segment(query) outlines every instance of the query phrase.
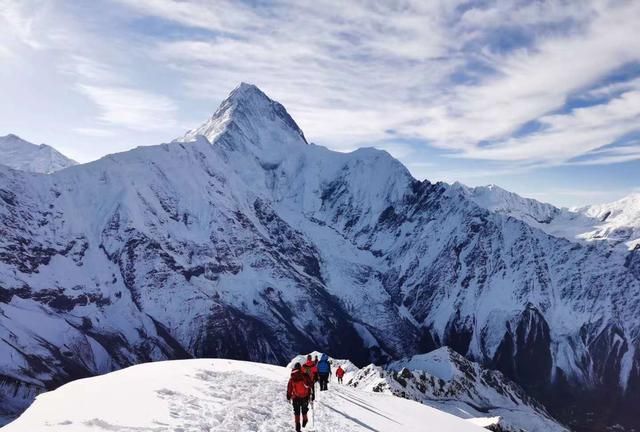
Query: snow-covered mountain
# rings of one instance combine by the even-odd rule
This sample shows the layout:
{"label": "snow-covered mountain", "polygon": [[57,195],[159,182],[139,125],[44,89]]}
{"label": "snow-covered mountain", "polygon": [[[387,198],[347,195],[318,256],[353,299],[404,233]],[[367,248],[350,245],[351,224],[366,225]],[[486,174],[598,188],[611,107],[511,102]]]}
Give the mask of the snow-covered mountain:
{"label": "snow-covered mountain", "polygon": [[24,140],[17,136],[11,134],[6,136],[0,137],[0,164],[19,170],[31,172],[48,174],[77,164],[78,163],[68,158],[53,148],[45,144],[36,145]]}
{"label": "snow-covered mountain", "polygon": [[523,197],[494,185],[471,187],[466,186],[456,181],[452,186],[452,192],[460,193],[483,208],[510,216],[536,226],[542,226],[549,223],[561,214],[561,209],[557,208],[551,204],[543,203],[533,199]]}
{"label": "snow-covered mountain", "polygon": [[463,194],[481,207],[491,211],[507,215],[523,221],[554,236],[566,238],[571,241],[617,247],[623,251],[633,250],[640,242],[640,194],[635,193],[615,202],[570,209],[566,208],[561,208],[529,198],[525,198],[494,185],[470,187],[455,182],[451,188]]}
{"label": "snow-covered mountain", "polygon": [[500,372],[483,369],[476,363],[471,362],[447,347],[442,347],[435,351],[392,362],[384,367],[370,365],[358,371],[347,384],[358,389],[381,393],[386,393],[414,400],[463,418],[482,418],[488,421],[495,419],[492,429],[503,431],[554,432],[569,431],[550,416],[542,405],[527,395],[521,387],[507,379]]}
{"label": "snow-covered mountain", "polygon": [[575,211],[595,221],[592,230],[585,232],[581,237],[587,240],[606,240],[614,244],[623,245],[631,250],[640,247],[640,193],[634,193],[614,202],[605,204],[593,205],[577,209]]}
{"label": "snow-covered mountain", "polygon": [[[139,365],[98,377],[83,379],[65,385],[54,391],[40,395],[35,402],[20,418],[4,428],[8,432],[40,432],[53,431],[85,432],[89,430],[128,431],[249,431],[278,432],[293,430],[293,412],[285,397],[286,385],[290,370],[280,367],[256,363],[227,360],[182,360]],[[452,432],[487,432],[471,420],[467,421],[424,405],[392,396],[357,391],[344,387],[334,387],[328,392],[318,393],[307,430],[354,432],[395,432],[399,431],[414,432],[423,431],[426,423],[436,430]]]}
{"label": "snow-covered mountain", "polygon": [[[284,364],[297,353],[320,349],[360,365],[402,358],[446,345],[486,367],[498,369],[544,403],[556,418],[595,430],[614,423],[640,426],[633,410],[640,398],[640,262],[553,236],[521,220],[484,208],[450,185],[414,180],[403,165],[383,151],[365,148],[345,155],[309,143],[285,109],[253,86],[244,84],[236,88],[208,122],[174,143],[139,148],[43,176],[0,167],[0,412],[8,417],[25,408],[37,393],[69,381],[148,361],[192,357],[222,357]],[[600,415],[593,418],[586,414],[597,408]]]}

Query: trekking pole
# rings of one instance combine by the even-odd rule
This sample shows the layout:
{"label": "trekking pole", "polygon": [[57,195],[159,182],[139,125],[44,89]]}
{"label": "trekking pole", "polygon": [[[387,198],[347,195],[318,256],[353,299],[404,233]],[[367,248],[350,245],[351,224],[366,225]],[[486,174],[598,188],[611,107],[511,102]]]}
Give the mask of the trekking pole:
{"label": "trekking pole", "polygon": [[315,415],[314,404],[314,400],[311,401],[312,420],[312,429],[315,430]]}

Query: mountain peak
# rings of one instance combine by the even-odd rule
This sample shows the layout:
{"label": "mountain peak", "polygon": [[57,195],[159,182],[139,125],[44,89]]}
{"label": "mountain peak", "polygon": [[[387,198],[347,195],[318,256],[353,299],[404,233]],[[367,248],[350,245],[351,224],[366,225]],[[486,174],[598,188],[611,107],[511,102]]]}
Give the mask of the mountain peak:
{"label": "mountain peak", "polygon": [[255,85],[249,83],[241,82],[230,94],[227,99],[241,100],[249,98],[253,98],[257,97],[269,100],[271,99],[261,90]]}
{"label": "mountain peak", "polygon": [[193,141],[197,135],[204,135],[212,144],[230,133],[234,135],[236,140],[248,141],[251,146],[261,149],[269,149],[273,150],[275,146],[286,147],[290,145],[308,144],[302,131],[283,106],[270,98],[255,85],[242,82],[229,95],[221,104],[212,117],[201,126],[188,132],[180,141]]}
{"label": "mountain peak", "polygon": [[49,145],[43,144],[37,145],[27,141],[14,134],[10,134],[0,137],[0,164],[8,166],[14,169],[25,171],[43,173],[47,174],[76,164],[78,163],[68,158]]}
{"label": "mountain peak", "polygon": [[4,136],[0,136],[0,141],[18,141],[30,144],[32,143],[30,143],[18,136],[12,133],[10,133]]}

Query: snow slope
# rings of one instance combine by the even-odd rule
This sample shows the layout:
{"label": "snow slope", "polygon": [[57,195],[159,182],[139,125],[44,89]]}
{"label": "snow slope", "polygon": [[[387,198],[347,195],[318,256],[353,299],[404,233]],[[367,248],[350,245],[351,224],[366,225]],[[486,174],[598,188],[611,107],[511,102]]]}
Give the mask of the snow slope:
{"label": "snow slope", "polygon": [[[103,431],[123,432],[142,431],[230,431],[281,432],[293,429],[293,412],[284,395],[290,369],[256,363],[219,359],[157,362],[135,366],[102,376],[74,381],[54,391],[39,395],[33,405],[15,421],[4,428],[5,432],[62,431],[74,432]],[[453,432],[479,432],[484,429],[469,422],[424,405],[392,396],[364,392],[344,387],[332,386],[328,392],[319,392],[314,407],[315,430],[327,432],[376,432],[423,431],[426,424],[433,430]]]}
{"label": "snow slope", "polygon": [[528,223],[537,224],[547,224],[556,217],[558,216],[561,210],[550,204],[540,202],[536,200],[523,197],[494,185],[471,187],[466,186],[456,181],[452,186],[452,190],[463,194],[466,198],[470,199],[480,206],[492,211],[508,215]]}
{"label": "snow slope", "polygon": [[77,164],[78,163],[68,158],[53,148],[45,144],[36,145],[24,140],[17,136],[11,134],[0,138],[0,164],[8,166],[14,169],[31,172],[48,174]]}
{"label": "snow slope", "polygon": [[446,347],[431,352],[396,361],[382,367],[371,365],[359,371],[348,381],[348,385],[363,390],[394,395],[417,401],[460,417],[484,420],[484,424],[495,424],[503,431],[553,432],[564,432],[569,431],[550,416],[542,405],[528,396],[522,388],[510,381],[499,372],[486,370],[464,358]]}

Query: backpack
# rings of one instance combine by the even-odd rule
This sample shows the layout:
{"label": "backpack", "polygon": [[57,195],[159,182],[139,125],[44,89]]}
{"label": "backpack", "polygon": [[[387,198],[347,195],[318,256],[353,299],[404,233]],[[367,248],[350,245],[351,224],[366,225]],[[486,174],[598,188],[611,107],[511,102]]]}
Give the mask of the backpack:
{"label": "backpack", "polygon": [[312,380],[313,379],[315,374],[313,368],[314,370],[315,365],[307,365],[306,362],[303,366],[302,364],[302,372],[309,376]]}
{"label": "backpack", "polygon": [[319,374],[320,373],[329,373],[330,369],[330,365],[328,361],[323,359],[322,361],[321,359],[317,366]]}
{"label": "backpack", "polygon": [[305,378],[302,374],[297,374],[294,376],[292,376],[292,383],[293,381],[292,390],[292,396],[295,398],[305,398],[309,396],[310,392],[310,388],[307,384]]}

